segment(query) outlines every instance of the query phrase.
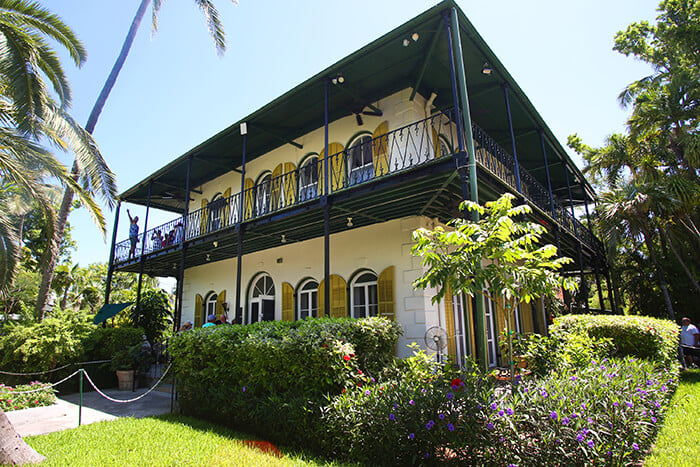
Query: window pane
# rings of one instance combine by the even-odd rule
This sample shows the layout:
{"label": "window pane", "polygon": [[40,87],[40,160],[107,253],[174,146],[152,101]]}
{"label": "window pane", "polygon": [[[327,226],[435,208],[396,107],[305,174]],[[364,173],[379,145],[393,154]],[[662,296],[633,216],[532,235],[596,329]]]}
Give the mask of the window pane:
{"label": "window pane", "polygon": [[369,314],[371,316],[376,316],[378,313],[377,287],[377,284],[367,286],[369,298],[368,296]]}
{"label": "window pane", "polygon": [[311,297],[311,311],[310,315],[314,316],[318,316],[317,311],[318,308],[317,303],[317,291],[314,291],[310,293]]}

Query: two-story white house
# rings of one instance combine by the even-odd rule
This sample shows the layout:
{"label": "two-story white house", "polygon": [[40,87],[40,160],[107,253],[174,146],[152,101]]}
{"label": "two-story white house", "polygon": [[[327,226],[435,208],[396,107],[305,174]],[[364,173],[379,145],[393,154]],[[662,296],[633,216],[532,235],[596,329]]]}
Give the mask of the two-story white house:
{"label": "two-story white house", "polygon": [[[453,1],[446,0],[324,70],[174,160],[122,194],[119,200],[174,213],[167,225],[145,226],[136,256],[129,257],[129,240],[113,242],[109,270],[136,272],[177,278],[176,323],[191,319],[199,327],[209,314],[226,314],[229,320],[244,324],[265,320],[299,320],[322,316],[343,317],[385,316],[401,323],[404,333],[396,354],[408,356],[407,343],[423,342],[427,329],[439,326],[447,335],[445,352],[459,359],[469,355],[496,365],[498,331],[504,328],[504,314],[500,304],[456,295],[442,303],[432,304],[433,290],[415,290],[411,284],[422,273],[421,259],[411,255],[414,229],[439,225],[460,214],[458,204],[467,197],[483,202],[510,191],[533,207],[533,218],[549,228],[548,241],[559,245],[561,253],[576,259],[569,273],[599,280],[607,271],[602,243],[574,217],[574,207],[593,203],[595,194],[520,88]],[[515,325],[524,332],[545,331],[547,318],[541,302],[519,308]]]}

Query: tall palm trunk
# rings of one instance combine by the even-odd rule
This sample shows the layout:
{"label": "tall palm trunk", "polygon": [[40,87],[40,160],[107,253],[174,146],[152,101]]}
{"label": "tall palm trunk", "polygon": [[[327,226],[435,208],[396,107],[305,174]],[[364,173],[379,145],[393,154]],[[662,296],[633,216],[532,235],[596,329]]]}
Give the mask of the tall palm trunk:
{"label": "tall palm trunk", "polygon": [[[58,256],[58,248],[64,233],[74,194],[73,190],[66,187],[58,215],[54,238],[49,244],[49,256],[44,268],[35,308],[39,320],[43,320],[46,311],[48,294],[53,278]],[[92,134],[101,113],[123,65],[128,55],[146,10],[152,0],[141,0],[140,4],[121,49],[120,53],[90,113],[85,129],[88,133]],[[71,174],[76,181],[79,175],[78,161],[74,161]]]}
{"label": "tall palm trunk", "polygon": [[675,315],[670,297],[665,274],[659,262],[655,252],[652,237],[652,233],[644,229],[643,234],[645,243],[649,251],[650,257],[657,271],[657,275],[669,316],[671,320],[675,321]]}
{"label": "tall palm trunk", "polygon": [[672,253],[697,291],[700,293],[700,285],[693,275],[675,247],[673,243],[673,240],[662,228],[660,231],[661,237],[663,242],[669,246]]}

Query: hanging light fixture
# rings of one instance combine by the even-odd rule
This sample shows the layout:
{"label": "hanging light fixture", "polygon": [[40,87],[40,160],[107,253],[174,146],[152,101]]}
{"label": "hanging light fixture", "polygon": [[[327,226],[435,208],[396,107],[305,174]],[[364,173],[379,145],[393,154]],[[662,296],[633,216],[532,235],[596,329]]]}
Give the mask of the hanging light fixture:
{"label": "hanging light fixture", "polygon": [[347,217],[347,227],[351,227],[353,226],[352,217]]}
{"label": "hanging light fixture", "polygon": [[488,63],[489,62],[485,62],[482,67],[482,71],[481,69],[482,74],[487,75],[491,75],[493,71],[493,70]]}
{"label": "hanging light fixture", "polygon": [[283,233],[281,236],[281,243],[285,243],[287,242],[286,237],[285,233],[284,235]]}
{"label": "hanging light fixture", "polygon": [[411,39],[415,42],[417,42],[419,39],[419,33],[415,32],[411,35]]}

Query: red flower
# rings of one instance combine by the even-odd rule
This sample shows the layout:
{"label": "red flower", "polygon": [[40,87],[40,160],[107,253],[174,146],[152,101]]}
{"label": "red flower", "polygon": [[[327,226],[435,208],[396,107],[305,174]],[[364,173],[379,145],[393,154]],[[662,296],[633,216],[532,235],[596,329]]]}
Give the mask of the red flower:
{"label": "red flower", "polygon": [[343,358],[346,361],[350,361],[351,359],[350,355],[344,355]]}
{"label": "red flower", "polygon": [[454,378],[451,383],[451,387],[454,389],[460,389],[464,384],[461,380],[460,378]]}
{"label": "red flower", "polygon": [[364,373],[360,370],[358,370],[358,374],[361,375]]}

